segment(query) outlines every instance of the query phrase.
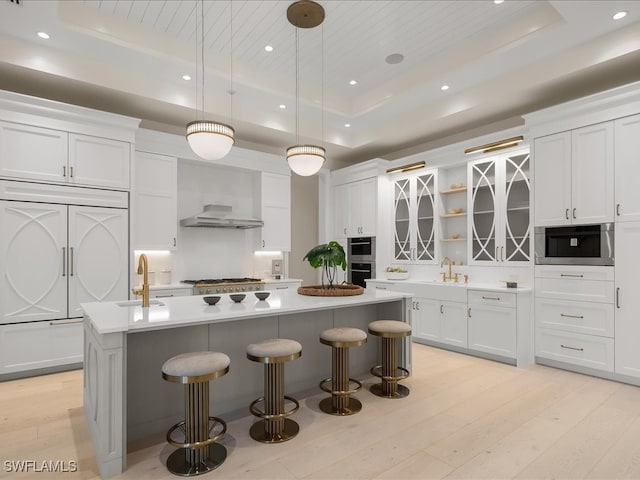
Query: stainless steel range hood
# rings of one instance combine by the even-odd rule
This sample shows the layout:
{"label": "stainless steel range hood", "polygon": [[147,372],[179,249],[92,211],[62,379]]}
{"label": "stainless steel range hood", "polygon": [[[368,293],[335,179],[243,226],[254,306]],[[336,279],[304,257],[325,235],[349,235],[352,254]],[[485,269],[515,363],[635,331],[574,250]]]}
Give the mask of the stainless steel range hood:
{"label": "stainless steel range hood", "polygon": [[229,228],[240,229],[245,229],[261,227],[265,224],[262,220],[252,219],[238,219],[231,216],[232,210],[232,206],[222,205],[205,205],[202,212],[190,217],[180,220],[180,226],[187,227]]}

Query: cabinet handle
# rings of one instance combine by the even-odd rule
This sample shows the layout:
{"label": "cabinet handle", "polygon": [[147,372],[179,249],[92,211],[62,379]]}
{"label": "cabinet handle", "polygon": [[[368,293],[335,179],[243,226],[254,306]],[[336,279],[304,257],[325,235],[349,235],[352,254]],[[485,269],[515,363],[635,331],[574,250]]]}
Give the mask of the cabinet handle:
{"label": "cabinet handle", "polygon": [[572,215],[574,220],[575,218],[576,220],[576,208],[573,208]]}
{"label": "cabinet handle", "polygon": [[73,171],[74,167],[72,166],[70,166],[70,178],[73,178],[74,176],[74,169]]}
{"label": "cabinet handle", "polygon": [[573,318],[582,319],[585,317],[581,315],[574,315],[561,313],[560,316],[562,317]]}
{"label": "cabinet handle", "polygon": [[282,290],[287,289],[290,287],[284,286],[279,286],[281,287],[276,287],[276,290]]}
{"label": "cabinet handle", "polygon": [[565,217],[568,221],[569,219],[569,211],[568,207],[565,211]]}
{"label": "cabinet handle", "polygon": [[420,303],[418,302],[416,302],[416,310],[418,310],[419,312],[420,308]]}
{"label": "cabinet handle", "polygon": [[70,276],[74,276],[74,248],[70,246],[69,251],[70,271]]}
{"label": "cabinet handle", "polygon": [[494,256],[496,261],[500,260],[499,259],[498,254],[498,248],[496,245],[495,250],[495,256]]}
{"label": "cabinet handle", "polygon": [[62,276],[65,277],[66,275],[66,247],[62,247]]}
{"label": "cabinet handle", "polygon": [[440,306],[440,313],[443,314],[444,314],[443,307],[442,303]]}
{"label": "cabinet handle", "polygon": [[585,277],[584,276],[583,274],[567,274],[561,273],[560,276],[563,277],[581,278]]}
{"label": "cabinet handle", "polygon": [[262,240],[262,245],[263,249],[265,246],[265,242],[266,241]]}
{"label": "cabinet handle", "polygon": [[175,248],[177,244],[177,240],[176,237],[173,237],[173,245]]}
{"label": "cabinet handle", "polygon": [[619,297],[620,287],[616,288],[616,308],[620,309]]}
{"label": "cabinet handle", "polygon": [[66,167],[67,166],[63,165],[63,177],[66,177]]}
{"label": "cabinet handle", "polygon": [[347,229],[346,228],[342,229],[344,230],[344,234],[346,237],[347,231]]}
{"label": "cabinet handle", "polygon": [[172,297],[175,295],[173,294],[158,294],[153,297],[155,298],[165,298]]}
{"label": "cabinet handle", "polygon": [[471,307],[468,307],[468,313],[467,311],[468,317],[469,318],[471,318],[472,317],[471,312]]}
{"label": "cabinet handle", "polygon": [[83,323],[83,319],[64,319],[66,320],[62,320],[50,321],[49,324],[51,326],[61,326],[75,324]]}
{"label": "cabinet handle", "polygon": [[500,301],[500,297],[492,297],[482,296],[481,298],[485,300],[491,300]]}
{"label": "cabinet handle", "polygon": [[617,204],[616,207],[616,215],[618,216],[622,215],[620,213],[620,204]]}
{"label": "cabinet handle", "polygon": [[564,345],[565,344],[561,344],[561,346],[562,348],[574,350],[579,351],[584,351],[584,348],[573,347]]}
{"label": "cabinet handle", "polygon": [[377,286],[376,285],[376,289],[385,290],[387,290],[387,287]]}
{"label": "cabinet handle", "polygon": [[504,246],[502,246],[500,247],[501,253],[500,257],[501,261],[504,261]]}

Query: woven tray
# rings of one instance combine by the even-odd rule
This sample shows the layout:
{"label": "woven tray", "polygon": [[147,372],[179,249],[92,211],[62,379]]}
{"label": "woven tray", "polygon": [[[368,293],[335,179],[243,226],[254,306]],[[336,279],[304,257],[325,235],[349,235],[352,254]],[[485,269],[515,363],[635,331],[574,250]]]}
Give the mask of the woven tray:
{"label": "woven tray", "polygon": [[346,284],[336,285],[333,289],[324,288],[320,285],[306,286],[302,286],[297,289],[297,294],[312,296],[350,296],[364,294],[364,288],[357,285]]}

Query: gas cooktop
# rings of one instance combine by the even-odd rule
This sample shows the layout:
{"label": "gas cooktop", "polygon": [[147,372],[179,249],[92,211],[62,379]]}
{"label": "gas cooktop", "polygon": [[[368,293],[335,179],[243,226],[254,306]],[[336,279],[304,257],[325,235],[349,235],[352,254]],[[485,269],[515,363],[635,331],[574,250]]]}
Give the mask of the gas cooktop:
{"label": "gas cooktop", "polygon": [[262,280],[248,277],[240,277],[236,278],[230,278],[210,279],[188,280],[182,280],[183,283],[191,284],[195,286],[216,286],[233,284],[256,283],[263,283]]}
{"label": "gas cooktop", "polygon": [[204,279],[194,280],[184,280],[181,282],[193,285],[193,295],[201,295],[213,293],[228,293],[248,291],[254,291],[263,290],[264,286],[264,282],[259,279],[247,277],[239,278]]}

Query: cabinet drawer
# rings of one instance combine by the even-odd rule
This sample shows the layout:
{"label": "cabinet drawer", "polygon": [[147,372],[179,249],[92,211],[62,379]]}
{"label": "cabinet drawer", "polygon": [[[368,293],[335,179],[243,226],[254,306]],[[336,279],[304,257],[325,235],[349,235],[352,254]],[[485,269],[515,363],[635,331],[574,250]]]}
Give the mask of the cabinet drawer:
{"label": "cabinet drawer", "polygon": [[598,266],[535,266],[535,278],[550,278],[576,280],[589,280],[614,281],[614,267]]}
{"label": "cabinet drawer", "polygon": [[547,278],[535,278],[535,296],[538,297],[591,302],[609,303],[613,303],[614,299],[614,283],[610,281],[604,281],[573,279]]}
{"label": "cabinet drawer", "polygon": [[172,288],[170,289],[154,289],[150,290],[150,298],[163,298],[183,296],[187,296],[192,295],[192,288]]}
{"label": "cabinet drawer", "polygon": [[536,326],[586,334],[610,337],[614,337],[614,308],[613,304],[579,302],[553,299],[536,298],[535,305]]}
{"label": "cabinet drawer", "polygon": [[516,294],[508,292],[483,291],[469,290],[468,293],[468,302],[470,305],[475,304],[487,305],[505,307],[516,308]]}
{"label": "cabinet drawer", "polygon": [[612,372],[614,368],[614,340],[610,338],[542,328],[536,328],[536,356],[561,362]]}

